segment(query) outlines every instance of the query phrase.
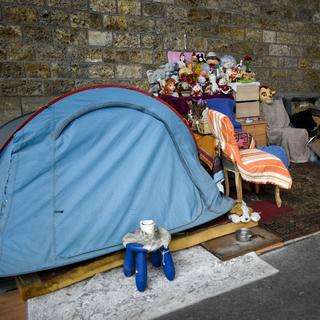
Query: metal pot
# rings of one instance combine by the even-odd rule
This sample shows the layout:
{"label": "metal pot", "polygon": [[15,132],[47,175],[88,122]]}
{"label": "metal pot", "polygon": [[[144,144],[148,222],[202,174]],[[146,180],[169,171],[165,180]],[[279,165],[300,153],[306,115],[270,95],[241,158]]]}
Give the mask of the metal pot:
{"label": "metal pot", "polygon": [[253,232],[248,228],[240,228],[240,229],[236,231],[236,240],[240,242],[247,242],[251,241],[251,240],[253,236]]}

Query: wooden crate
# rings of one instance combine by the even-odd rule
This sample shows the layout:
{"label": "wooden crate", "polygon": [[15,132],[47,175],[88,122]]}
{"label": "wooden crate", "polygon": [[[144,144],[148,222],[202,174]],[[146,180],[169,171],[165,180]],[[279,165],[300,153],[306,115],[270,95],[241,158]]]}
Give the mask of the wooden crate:
{"label": "wooden crate", "polygon": [[259,100],[259,85],[253,84],[237,84],[236,91],[234,95],[236,101],[250,101]]}
{"label": "wooden crate", "polygon": [[260,117],[259,105],[259,101],[251,101],[249,102],[237,102],[236,105],[236,118]]}

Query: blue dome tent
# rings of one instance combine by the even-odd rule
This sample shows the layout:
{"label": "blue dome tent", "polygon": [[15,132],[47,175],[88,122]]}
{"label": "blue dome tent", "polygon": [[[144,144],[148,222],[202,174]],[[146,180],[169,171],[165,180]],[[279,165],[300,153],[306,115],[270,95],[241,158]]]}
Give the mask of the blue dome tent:
{"label": "blue dome tent", "polygon": [[187,125],[169,106],[162,101],[146,93],[129,87],[114,85],[96,85],[71,92],[50,102],[26,119],[3,145],[0,151],[0,276],[9,276],[53,268],[99,256],[122,249],[122,237],[128,232],[135,230],[142,219],[153,219],[159,225],[173,233],[188,229],[214,219],[229,211],[234,201],[220,194],[213,180],[199,163],[196,145]]}

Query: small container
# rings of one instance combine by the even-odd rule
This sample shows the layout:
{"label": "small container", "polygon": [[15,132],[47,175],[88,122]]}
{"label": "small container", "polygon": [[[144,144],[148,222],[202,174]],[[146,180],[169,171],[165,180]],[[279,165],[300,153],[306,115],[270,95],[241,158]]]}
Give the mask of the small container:
{"label": "small container", "polygon": [[236,240],[240,242],[247,242],[251,241],[253,234],[253,232],[248,228],[240,228],[240,229],[236,231]]}
{"label": "small container", "polygon": [[149,235],[154,235],[156,226],[154,221],[152,220],[143,220],[141,221],[140,222],[140,229],[145,233]]}

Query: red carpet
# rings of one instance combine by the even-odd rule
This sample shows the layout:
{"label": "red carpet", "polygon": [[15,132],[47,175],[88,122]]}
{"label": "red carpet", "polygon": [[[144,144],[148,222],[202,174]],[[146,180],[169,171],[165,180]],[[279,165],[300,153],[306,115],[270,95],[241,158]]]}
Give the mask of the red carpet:
{"label": "red carpet", "polygon": [[281,216],[289,213],[293,211],[293,209],[289,207],[283,205],[279,208],[277,207],[275,203],[271,201],[264,200],[262,201],[253,201],[248,204],[248,206],[252,208],[254,211],[262,213],[261,214],[261,222],[265,222],[270,221],[277,218]]}

